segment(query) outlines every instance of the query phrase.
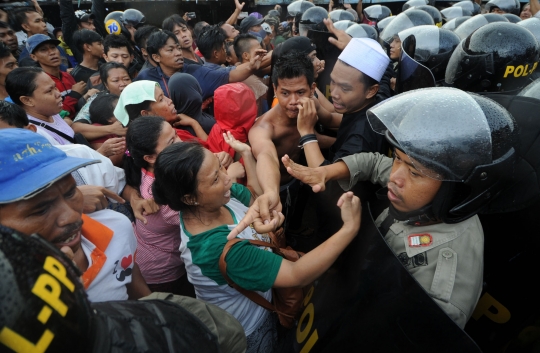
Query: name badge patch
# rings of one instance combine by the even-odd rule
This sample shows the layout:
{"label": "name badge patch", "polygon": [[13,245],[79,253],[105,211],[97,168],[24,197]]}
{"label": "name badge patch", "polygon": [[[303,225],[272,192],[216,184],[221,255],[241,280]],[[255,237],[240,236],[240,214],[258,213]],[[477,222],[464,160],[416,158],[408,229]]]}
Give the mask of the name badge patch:
{"label": "name badge patch", "polygon": [[431,245],[433,241],[432,238],[433,237],[429,234],[413,234],[408,236],[408,242],[410,247],[426,247]]}

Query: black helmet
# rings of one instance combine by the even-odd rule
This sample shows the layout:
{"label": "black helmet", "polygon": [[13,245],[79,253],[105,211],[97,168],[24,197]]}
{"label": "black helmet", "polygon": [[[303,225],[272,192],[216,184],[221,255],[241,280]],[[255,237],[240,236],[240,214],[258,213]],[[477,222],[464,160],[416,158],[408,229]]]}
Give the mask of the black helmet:
{"label": "black helmet", "polygon": [[369,25],[365,24],[353,24],[355,25],[349,27],[345,32],[351,36],[353,38],[369,38],[374,40],[378,40],[378,35],[377,30],[373,27]]}
{"label": "black helmet", "polygon": [[454,18],[465,16],[474,16],[480,14],[481,10],[480,6],[474,2],[467,0],[458,2],[450,7],[441,10],[441,13],[445,20],[450,20]]}
{"label": "black helmet", "polygon": [[442,26],[442,16],[440,12],[436,7],[428,5],[422,5],[420,6],[415,7],[415,9],[419,9],[425,11],[429,14],[430,14],[433,19],[435,24],[438,28]]}
{"label": "black helmet", "polygon": [[419,210],[405,214],[398,211],[396,218],[418,226],[424,221],[440,220],[446,223],[456,223],[464,221],[481,211],[503,190],[508,187],[513,174],[517,147],[519,142],[517,125],[506,109],[490,99],[474,94],[451,88],[437,87],[406,92],[390,98],[368,110],[367,116],[373,130],[381,134],[385,134],[391,145],[407,154],[418,171],[431,178],[443,181],[439,190],[431,204]]}
{"label": "black helmet", "polygon": [[504,16],[497,14],[484,14],[480,15],[474,16],[464,22],[456,29],[454,31],[461,39],[465,39],[467,37],[476,30],[487,24],[495,22],[504,22],[508,23],[509,22]]}
{"label": "black helmet", "polygon": [[294,17],[298,15],[299,14],[303,14],[306,10],[315,6],[312,2],[305,0],[298,0],[291,2],[287,7],[287,17]]}
{"label": "black helmet", "polygon": [[124,25],[131,25],[136,28],[144,24],[146,20],[145,16],[144,15],[141,11],[134,9],[128,9],[123,12],[123,21]]}
{"label": "black helmet", "polygon": [[276,19],[280,19],[280,12],[277,10],[270,10],[269,12],[268,10],[267,16],[272,16],[278,18]]}
{"label": "black helmet", "polygon": [[420,10],[416,9],[410,9],[404,12],[403,12],[396,16],[394,20],[389,24],[379,36],[381,44],[388,49],[395,35],[404,30],[413,27],[423,25],[434,25],[433,18],[425,11]]}
{"label": "black helmet", "polygon": [[323,21],[326,18],[328,18],[328,12],[323,8],[319,6],[314,7],[310,8],[303,13],[299,25],[299,34],[302,36],[307,36],[307,32],[310,30],[319,31],[323,32],[328,30],[327,29]]}
{"label": "black helmet", "polygon": [[512,14],[519,15],[520,13],[520,8],[521,8],[519,0],[490,0],[485,6],[485,10],[490,13],[492,12],[493,8],[498,8],[506,13],[510,13]]}
{"label": "black helmet", "polygon": [[328,16],[333,23],[343,20],[355,21],[355,18],[353,14],[345,10],[339,9],[338,10],[334,10],[329,13]]}
{"label": "black helmet", "polygon": [[471,18],[471,16],[462,16],[450,20],[443,25],[442,28],[447,29],[453,31],[456,29],[463,23],[467,20]]}
{"label": "black helmet", "polygon": [[39,340],[42,351],[59,352],[68,350],[76,352],[87,352],[92,350],[91,328],[92,312],[84,289],[79,279],[81,274],[71,261],[52,245],[37,235],[27,236],[0,225],[0,267],[1,273],[0,298],[0,329],[4,334],[0,336],[0,351],[6,350],[6,346],[15,351],[22,351],[23,343],[30,344]]}
{"label": "black helmet", "polygon": [[117,35],[129,33],[127,29],[124,27],[123,12],[121,11],[114,11],[110,13],[105,17],[105,28],[108,34],[113,34]]}
{"label": "black helmet", "polygon": [[460,43],[452,55],[448,64],[445,79],[446,83],[467,91],[480,92],[509,92],[522,89],[528,83],[528,76],[536,70],[539,61],[538,42],[530,31],[515,24],[507,23],[492,23],[481,27]]}
{"label": "black helmet", "polygon": [[513,23],[517,23],[523,20],[518,16],[514,14],[508,13],[506,13],[501,16],[504,16],[509,22]]}
{"label": "black helmet", "polygon": [[426,0],[407,0],[402,6],[402,11],[405,11],[411,8],[415,8],[415,7],[424,5],[428,5],[429,2]]}
{"label": "black helmet", "polygon": [[540,79],[537,79],[531,83],[521,90],[518,94],[518,96],[522,96],[534,98],[540,100]]}
{"label": "black helmet", "polygon": [[403,31],[398,34],[401,41],[401,52],[397,89],[399,93],[419,88],[434,87],[436,83],[444,80],[447,65],[454,50],[460,42],[459,37],[451,31],[433,26],[418,26]]}
{"label": "black helmet", "polygon": [[390,16],[381,20],[376,23],[376,29],[378,30],[379,36],[384,30],[384,29],[398,16]]}
{"label": "black helmet", "polygon": [[370,22],[374,22],[376,23],[388,17],[392,16],[392,12],[391,11],[387,6],[381,5],[372,5],[363,9],[364,15]]}
{"label": "black helmet", "polygon": [[348,20],[342,20],[334,23],[334,27],[337,29],[345,31],[348,28],[358,23]]}
{"label": "black helmet", "polygon": [[540,44],[540,19],[536,18],[537,17],[533,17],[528,19],[520,21],[517,25],[525,28],[529,30],[535,37]]}

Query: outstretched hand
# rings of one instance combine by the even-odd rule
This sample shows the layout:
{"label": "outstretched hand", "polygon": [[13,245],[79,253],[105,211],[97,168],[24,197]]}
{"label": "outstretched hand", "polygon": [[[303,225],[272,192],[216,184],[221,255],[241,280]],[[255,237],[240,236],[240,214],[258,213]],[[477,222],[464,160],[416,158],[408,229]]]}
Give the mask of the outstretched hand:
{"label": "outstretched hand", "polygon": [[282,158],[282,162],[287,169],[287,171],[290,175],[304,183],[310,185],[314,193],[317,193],[325,190],[326,177],[326,173],[324,168],[311,168],[300,165],[294,162],[290,159],[288,155],[284,155]]}
{"label": "outstretched hand", "polygon": [[225,142],[232,148],[234,149],[234,151],[241,154],[242,153],[251,152],[251,147],[247,144],[240,141],[235,138],[229,130],[227,133],[223,133],[223,137]]}
{"label": "outstretched hand", "polygon": [[261,234],[276,230],[284,221],[284,215],[280,212],[282,208],[278,194],[274,193],[265,193],[257,198],[251,206],[242,220],[238,224],[229,234],[226,239],[230,240],[233,239],[246,228],[252,224],[256,231]]}
{"label": "outstretched hand", "polygon": [[345,31],[335,28],[332,21],[329,19],[324,19],[323,21],[327,28],[330,33],[334,34],[337,37],[335,38],[332,37],[328,38],[329,42],[341,50],[343,50],[347,45],[350,42],[351,38]]}

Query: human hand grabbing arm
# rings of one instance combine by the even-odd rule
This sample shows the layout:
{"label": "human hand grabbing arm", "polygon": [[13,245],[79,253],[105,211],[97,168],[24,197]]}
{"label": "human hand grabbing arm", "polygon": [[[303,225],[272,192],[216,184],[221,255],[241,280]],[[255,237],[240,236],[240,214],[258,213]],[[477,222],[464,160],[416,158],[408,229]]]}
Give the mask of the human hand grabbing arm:
{"label": "human hand grabbing arm", "polygon": [[208,136],[204,130],[199,123],[199,122],[192,118],[184,114],[177,114],[179,120],[173,123],[174,128],[175,127],[180,126],[190,126],[194,131],[197,137],[204,141],[208,140]]}
{"label": "human hand grabbing arm", "polygon": [[233,239],[241,232],[252,224],[256,231],[261,234],[276,230],[283,223],[284,217],[281,212],[281,204],[278,194],[268,193],[258,197],[250,207],[243,219],[238,224],[229,234],[226,239],[230,240]]}
{"label": "human hand grabbing arm", "polygon": [[111,138],[105,141],[96,151],[106,157],[108,157],[124,153],[126,148],[125,141],[125,137],[119,137],[115,138]]}
{"label": "human hand grabbing arm", "polygon": [[90,213],[104,209],[107,207],[109,202],[108,199],[111,199],[123,204],[125,201],[123,198],[111,191],[101,186],[85,185],[81,185],[77,187],[83,195],[83,213]]}
{"label": "human hand grabbing arm", "polygon": [[82,95],[84,95],[87,90],[87,86],[85,82],[81,81],[77,83],[76,82],[73,86],[72,84],[71,90],[76,92]]}
{"label": "human hand grabbing arm", "polygon": [[[227,143],[238,153],[242,156],[244,162],[244,166],[247,177],[247,185],[250,186],[257,195],[261,195],[264,192],[258,181],[257,173],[256,168],[256,162],[251,151],[251,147],[247,144],[239,141],[235,139],[233,135],[229,132],[223,134],[223,137],[226,143]],[[251,204],[255,201],[255,197],[252,197]]]}

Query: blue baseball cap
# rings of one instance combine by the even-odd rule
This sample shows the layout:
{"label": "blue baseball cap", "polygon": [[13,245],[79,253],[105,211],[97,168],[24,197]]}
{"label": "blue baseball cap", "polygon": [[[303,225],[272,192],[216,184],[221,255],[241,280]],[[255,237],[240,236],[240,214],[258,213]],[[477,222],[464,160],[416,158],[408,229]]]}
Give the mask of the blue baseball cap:
{"label": "blue baseball cap", "polygon": [[26,47],[29,53],[33,54],[34,50],[40,45],[47,42],[53,43],[57,47],[60,43],[60,41],[43,34],[34,34],[27,39],[26,43]]}
{"label": "blue baseball cap", "polygon": [[11,128],[0,130],[0,191],[0,204],[4,204],[29,199],[51,186],[55,182],[74,171],[90,164],[99,163],[99,160],[84,159],[67,156],[63,151],[51,145],[45,137],[25,129]]}

